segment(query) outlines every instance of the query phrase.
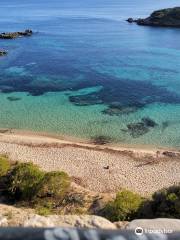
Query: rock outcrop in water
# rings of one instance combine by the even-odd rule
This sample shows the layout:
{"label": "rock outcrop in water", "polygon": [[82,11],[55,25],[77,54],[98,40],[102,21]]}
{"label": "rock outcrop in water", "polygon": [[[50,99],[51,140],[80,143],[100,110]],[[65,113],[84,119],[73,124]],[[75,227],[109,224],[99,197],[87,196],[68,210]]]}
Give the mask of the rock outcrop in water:
{"label": "rock outcrop in water", "polygon": [[154,11],[148,18],[142,19],[134,19],[130,18],[126,20],[130,23],[136,22],[138,25],[153,26],[171,27],[180,27],[180,7],[174,7],[176,8],[161,9],[163,10]]}
{"label": "rock outcrop in water", "polygon": [[0,39],[12,39],[25,36],[25,37],[27,36],[31,36],[33,33],[33,31],[29,29],[28,29],[23,32],[8,32],[6,33],[4,32],[0,34]]}
{"label": "rock outcrop in water", "polygon": [[7,51],[5,50],[0,50],[0,56],[2,56],[7,55]]}

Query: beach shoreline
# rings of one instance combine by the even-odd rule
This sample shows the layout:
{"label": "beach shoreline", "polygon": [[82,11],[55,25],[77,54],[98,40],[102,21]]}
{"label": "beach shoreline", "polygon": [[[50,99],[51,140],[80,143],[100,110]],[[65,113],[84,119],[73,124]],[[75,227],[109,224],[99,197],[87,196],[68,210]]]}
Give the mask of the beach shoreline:
{"label": "beach shoreline", "polygon": [[150,195],[154,192],[162,188],[167,187],[180,182],[180,152],[171,149],[153,148],[135,148],[127,146],[126,147],[108,144],[104,145],[97,145],[86,142],[77,141],[65,138],[59,138],[41,133],[35,133],[28,131],[8,130],[0,133],[0,154],[7,154],[12,161],[28,162],[32,162],[36,164],[46,171],[52,171],[61,170],[67,172],[73,179],[77,179],[78,183],[87,189],[95,192],[104,193],[114,193],[123,188],[125,188],[139,193],[144,196]]}
{"label": "beach shoreline", "polygon": [[144,144],[130,144],[121,142],[108,142],[104,144],[97,144],[93,142],[93,139],[88,139],[65,135],[47,132],[29,130],[17,129],[7,129],[9,128],[4,129],[0,128],[0,141],[4,141],[18,143],[23,144],[23,145],[32,141],[33,145],[38,145],[38,143],[55,144],[63,144],[76,145],[80,147],[88,147],[102,150],[107,148],[116,151],[131,151],[134,153],[148,153],[152,154],[157,152],[158,151],[162,152],[165,151],[171,151],[176,153],[180,153],[180,149],[179,148],[171,147],[159,146],[161,145],[156,146]]}

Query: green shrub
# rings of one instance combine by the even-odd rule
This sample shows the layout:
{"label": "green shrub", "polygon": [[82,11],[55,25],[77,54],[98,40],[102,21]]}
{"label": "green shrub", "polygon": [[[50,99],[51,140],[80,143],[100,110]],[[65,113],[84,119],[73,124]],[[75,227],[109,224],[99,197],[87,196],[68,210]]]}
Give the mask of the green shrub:
{"label": "green shrub", "polygon": [[39,215],[43,216],[47,216],[52,214],[51,209],[52,208],[41,207],[37,207],[36,209],[36,213]]}
{"label": "green shrub", "polygon": [[39,190],[40,184],[44,176],[44,174],[37,166],[32,164],[33,163],[20,163],[22,164],[17,164],[12,170],[9,175],[8,184],[8,191],[11,196],[16,200],[30,200],[34,198]]}
{"label": "green shrub", "polygon": [[54,209],[53,202],[51,200],[47,199],[36,199],[39,201],[34,205],[36,213],[40,215],[46,216],[47,215],[53,214],[53,207]]}
{"label": "green shrub", "polygon": [[70,179],[68,175],[64,172],[50,172],[46,173],[41,183],[41,187],[38,193],[38,197],[43,198],[49,197],[52,198],[60,200],[62,200],[69,189],[70,187]]}
{"label": "green shrub", "polygon": [[103,216],[112,221],[119,221],[132,220],[136,215],[138,210],[141,205],[143,200],[142,199],[139,195],[134,193],[127,190],[122,190],[124,191],[118,192],[116,197],[115,200],[107,204],[104,209],[102,213],[103,213]]}
{"label": "green shrub", "polygon": [[168,188],[155,192],[152,197],[152,200],[147,201],[144,205],[142,209],[140,211],[140,217],[157,218],[155,217],[175,218],[180,218],[180,185],[176,185],[178,186],[172,186]]}
{"label": "green shrub", "polygon": [[1,177],[7,174],[7,173],[10,169],[10,163],[7,157],[5,156],[0,156],[0,177]]}

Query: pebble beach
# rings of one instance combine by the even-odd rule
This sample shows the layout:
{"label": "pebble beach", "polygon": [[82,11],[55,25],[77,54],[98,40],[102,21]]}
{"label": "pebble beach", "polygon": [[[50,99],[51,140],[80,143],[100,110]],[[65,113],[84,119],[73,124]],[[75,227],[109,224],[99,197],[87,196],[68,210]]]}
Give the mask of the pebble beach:
{"label": "pebble beach", "polygon": [[176,157],[162,155],[163,150],[159,150],[157,155],[157,149],[143,149],[107,146],[100,146],[91,144],[74,142],[47,136],[43,136],[35,134],[10,132],[12,133],[4,133],[0,135],[0,154],[7,154],[12,161],[28,162],[32,162],[36,164],[46,171],[54,171],[59,170],[67,172],[72,177],[78,181],[78,183],[87,189],[95,192],[108,193],[114,193],[123,188],[131,190],[145,196],[147,196],[158,190],[180,182],[180,159],[178,156],[178,152]]}

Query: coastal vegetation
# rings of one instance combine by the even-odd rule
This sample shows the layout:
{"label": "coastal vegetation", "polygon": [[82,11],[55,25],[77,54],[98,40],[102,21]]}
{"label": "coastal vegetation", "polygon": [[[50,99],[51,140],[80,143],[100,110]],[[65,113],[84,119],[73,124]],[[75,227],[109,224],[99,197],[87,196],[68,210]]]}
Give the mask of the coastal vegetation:
{"label": "coastal vegetation", "polygon": [[137,214],[137,212],[141,205],[143,201],[143,200],[140,195],[137,194],[130,191],[124,190],[123,190],[118,193],[117,194],[115,200],[114,200],[106,205],[102,212],[104,217],[105,217],[112,221],[112,222],[119,221],[126,221],[134,219]]}
{"label": "coastal vegetation", "polygon": [[51,172],[47,173],[39,169],[39,167],[31,163],[21,163],[15,162],[17,163],[10,162],[6,156],[2,156],[0,159],[0,175],[1,195],[3,195],[9,203],[15,204],[22,205],[26,207],[31,207],[39,209],[41,205],[41,210],[51,212],[53,206],[58,204],[64,200],[65,196],[68,191],[70,187],[70,177],[66,173],[62,172]]}
{"label": "coastal vegetation", "polygon": [[179,219],[180,217],[180,186],[179,184],[176,186],[172,186],[168,188],[163,189],[154,193],[152,197],[152,199],[145,201],[142,207],[139,212],[140,217],[156,218],[156,217],[165,218],[175,218]]}
{"label": "coastal vegetation", "polygon": [[41,182],[44,176],[44,173],[36,166],[31,163],[19,163],[14,166],[10,171],[8,175],[7,182],[7,191],[11,197],[15,200],[30,200],[37,196],[38,192],[40,188]]}
{"label": "coastal vegetation", "polygon": [[134,22],[135,22],[139,25],[152,26],[172,27],[180,27],[180,7],[177,7],[173,8],[169,8],[156,11],[153,12],[148,18],[142,19],[141,18],[139,19],[134,20],[133,18],[129,18],[127,21],[131,23]]}
{"label": "coastal vegetation", "polygon": [[84,214],[84,213],[100,215],[112,221],[129,221],[138,218],[154,218],[159,217],[176,218],[180,218],[180,185],[174,186],[155,192],[151,198],[145,198],[136,193],[123,189],[118,192],[115,198],[112,197],[105,202],[102,196],[97,199],[97,197],[92,197],[86,195],[85,192],[78,192],[71,186],[72,180],[67,173],[61,171],[51,172],[45,172],[35,165],[31,163],[24,163],[12,162],[5,156],[0,156],[0,192],[6,203],[21,207],[34,208],[36,212],[42,215],[57,214],[62,214],[65,210],[63,209],[67,208],[69,214]]}
{"label": "coastal vegetation", "polygon": [[7,157],[5,156],[1,156],[0,159],[0,177],[1,177],[7,174],[7,173],[10,168],[10,163]]}

